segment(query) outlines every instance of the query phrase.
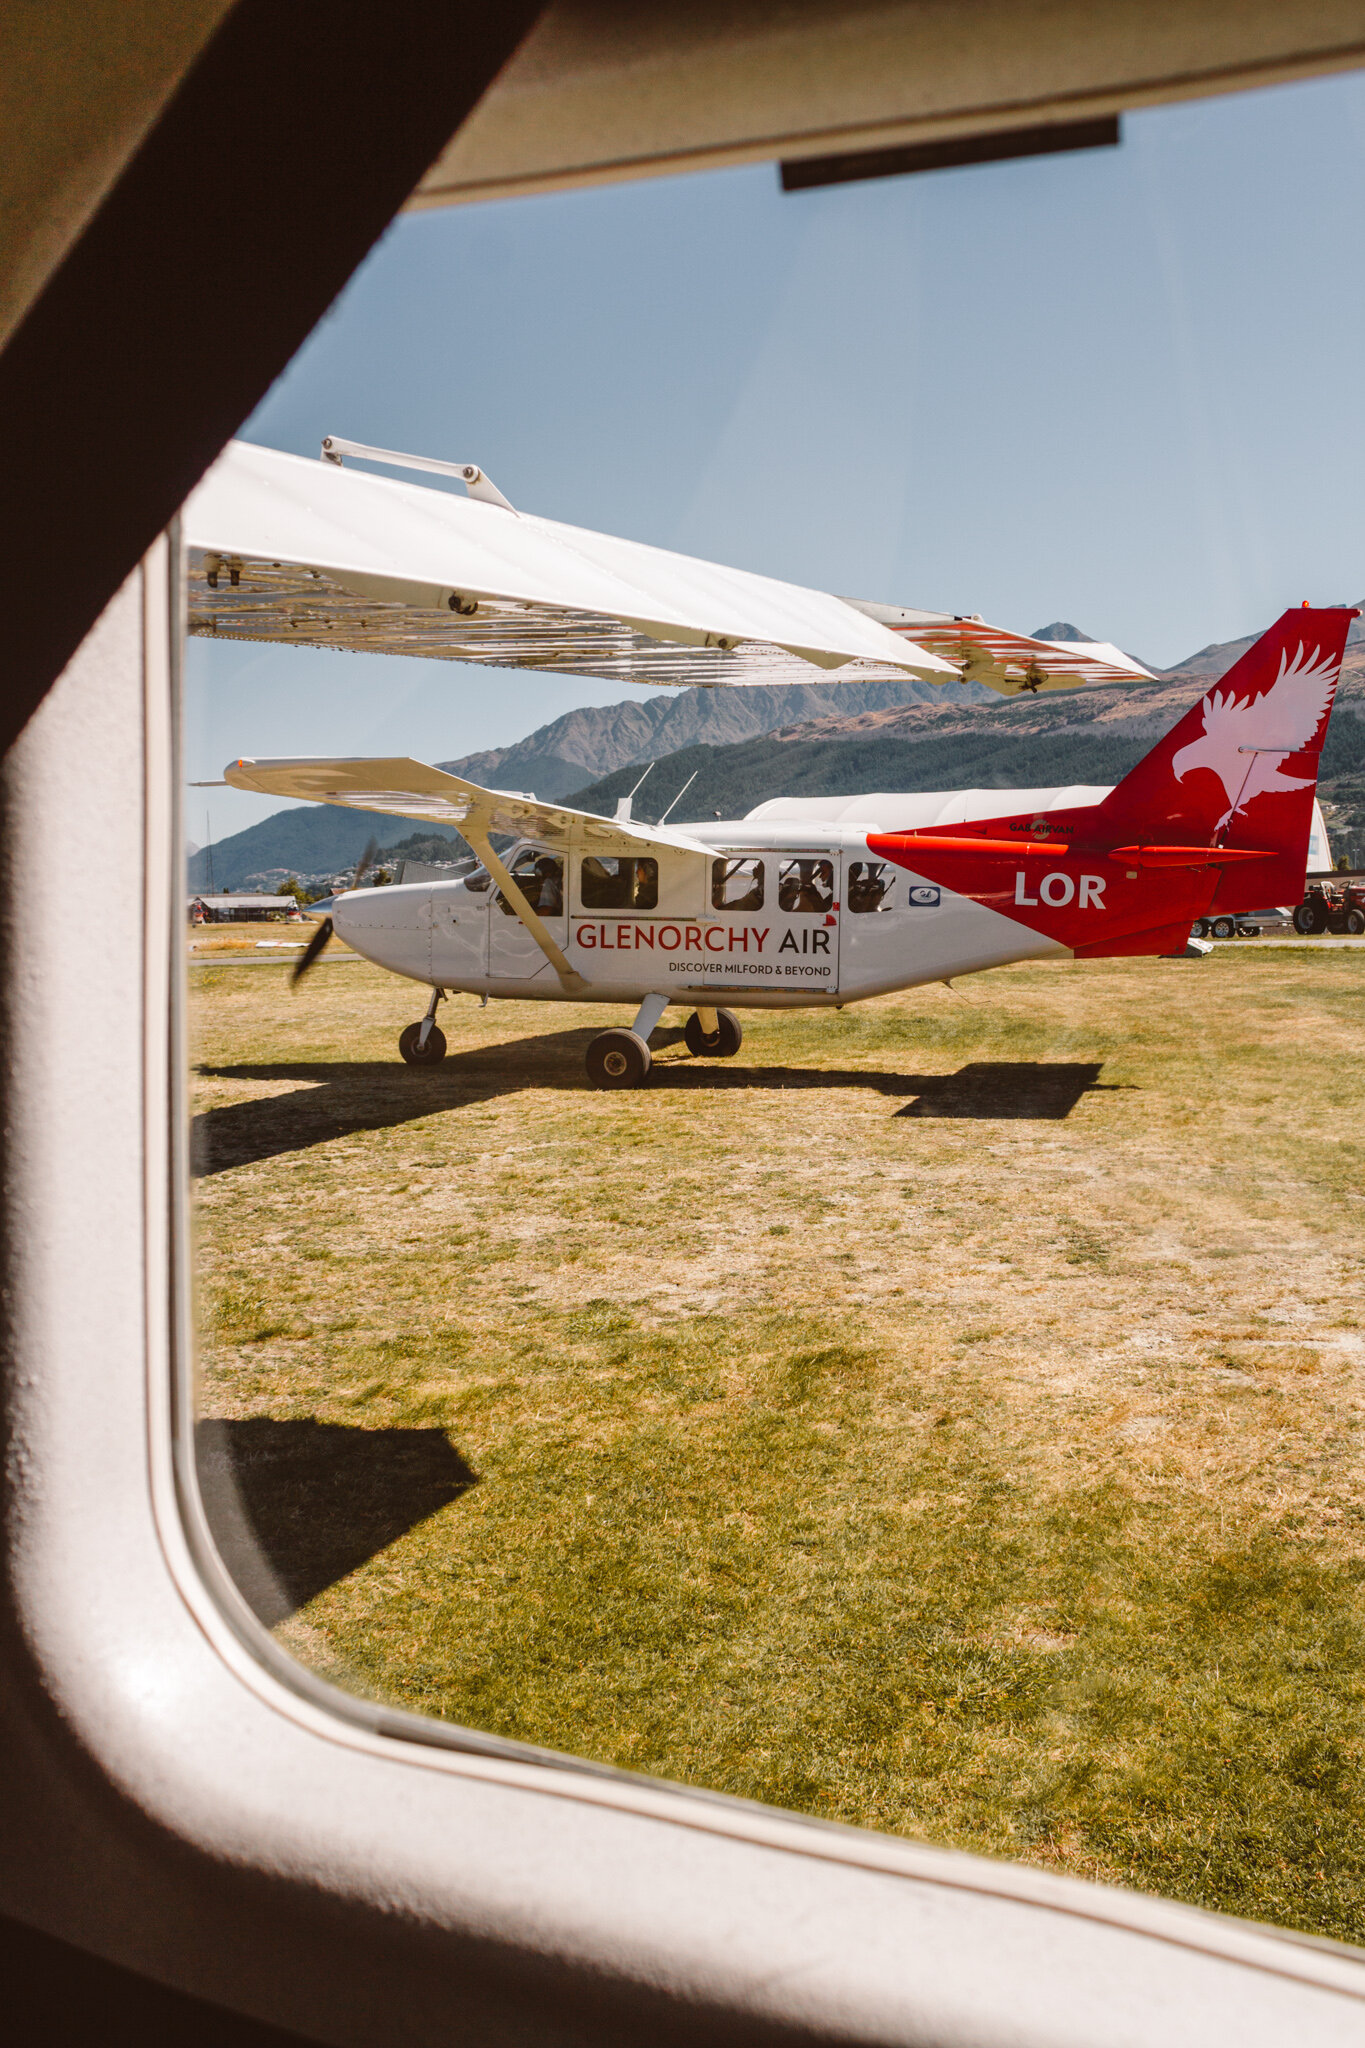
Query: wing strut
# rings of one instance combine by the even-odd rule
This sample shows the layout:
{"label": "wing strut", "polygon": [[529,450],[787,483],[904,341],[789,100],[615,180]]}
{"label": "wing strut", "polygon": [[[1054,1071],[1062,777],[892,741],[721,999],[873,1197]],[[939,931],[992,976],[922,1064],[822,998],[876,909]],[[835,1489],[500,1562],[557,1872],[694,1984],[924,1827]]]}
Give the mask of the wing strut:
{"label": "wing strut", "polygon": [[461,833],[497,882],[503,894],[553,967],[566,993],[577,994],[586,992],[588,984],[574,969],[540,917],[533,909],[511,874],[494,850],[486,833],[467,818],[461,825]]}

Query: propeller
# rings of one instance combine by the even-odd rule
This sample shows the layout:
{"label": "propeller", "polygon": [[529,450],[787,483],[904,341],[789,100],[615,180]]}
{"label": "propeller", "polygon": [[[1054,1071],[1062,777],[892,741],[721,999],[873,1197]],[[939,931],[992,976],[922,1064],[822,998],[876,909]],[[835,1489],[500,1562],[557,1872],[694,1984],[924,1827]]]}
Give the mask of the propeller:
{"label": "propeller", "polygon": [[[334,923],[331,916],[324,918],[295,965],[291,977],[291,986],[295,988],[316,963],[334,934]],[[360,887],[364,875],[373,864],[379,852],[378,839],[371,837],[356,865],[351,888]]]}

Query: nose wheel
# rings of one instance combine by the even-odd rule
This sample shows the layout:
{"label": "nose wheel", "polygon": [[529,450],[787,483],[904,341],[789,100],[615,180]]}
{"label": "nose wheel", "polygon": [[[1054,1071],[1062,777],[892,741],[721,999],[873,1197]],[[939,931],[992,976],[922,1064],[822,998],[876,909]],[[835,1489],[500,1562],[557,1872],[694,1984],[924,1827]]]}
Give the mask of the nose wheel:
{"label": "nose wheel", "polygon": [[713,1012],[697,1011],[690,1014],[684,1026],[684,1036],[688,1049],[695,1057],[732,1058],[741,1048],[743,1034],[739,1021],[732,1012],[722,1009]]}
{"label": "nose wheel", "polygon": [[399,1036],[399,1051],[405,1063],[416,1066],[432,1066],[443,1060],[447,1050],[446,1038],[434,1021],[436,1009],[444,994],[444,990],[436,989],[424,1018],[406,1027]]}
{"label": "nose wheel", "polygon": [[422,1023],[412,1023],[403,1030],[398,1041],[401,1056],[406,1063],[416,1066],[435,1065],[445,1058],[448,1043],[444,1034],[434,1023],[430,1025],[424,1044],[421,1039]]}

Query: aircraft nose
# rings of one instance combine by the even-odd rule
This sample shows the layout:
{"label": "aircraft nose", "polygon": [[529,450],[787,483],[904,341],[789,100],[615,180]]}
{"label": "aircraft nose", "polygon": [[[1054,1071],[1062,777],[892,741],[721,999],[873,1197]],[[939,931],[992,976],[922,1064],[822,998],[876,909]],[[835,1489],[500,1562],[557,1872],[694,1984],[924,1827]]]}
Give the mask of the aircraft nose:
{"label": "aircraft nose", "polygon": [[429,965],[431,942],[431,887],[416,884],[380,886],[345,892],[336,899],[332,913],[335,932],[361,956],[392,971],[423,978]]}
{"label": "aircraft nose", "polygon": [[344,940],[354,936],[362,942],[365,934],[425,930],[429,923],[430,885],[415,884],[382,886],[344,892],[336,898],[332,913],[336,930]]}

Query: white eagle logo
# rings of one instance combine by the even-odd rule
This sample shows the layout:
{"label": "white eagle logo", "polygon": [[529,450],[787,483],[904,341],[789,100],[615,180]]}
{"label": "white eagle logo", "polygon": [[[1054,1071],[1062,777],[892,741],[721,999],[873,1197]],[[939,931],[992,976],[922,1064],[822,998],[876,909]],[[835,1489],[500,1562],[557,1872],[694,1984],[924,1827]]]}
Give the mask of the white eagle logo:
{"label": "white eagle logo", "polygon": [[1235,811],[1261,793],[1285,793],[1313,787],[1316,778],[1296,778],[1283,772],[1282,760],[1310,743],[1332,699],[1340,663],[1316,647],[1307,654],[1302,641],[1292,662],[1284,649],[1275,681],[1264,693],[1240,698],[1232,691],[1213,690],[1203,700],[1203,734],[1176,753],[1171,764],[1177,781],[1199,766],[1210,769],[1222,782],[1229,806],[1214,831],[1226,825]]}

